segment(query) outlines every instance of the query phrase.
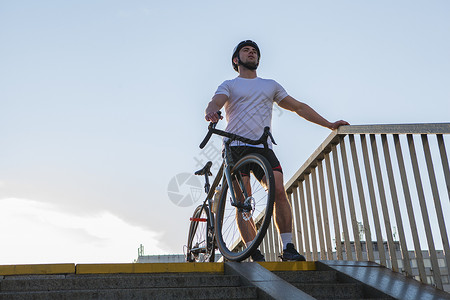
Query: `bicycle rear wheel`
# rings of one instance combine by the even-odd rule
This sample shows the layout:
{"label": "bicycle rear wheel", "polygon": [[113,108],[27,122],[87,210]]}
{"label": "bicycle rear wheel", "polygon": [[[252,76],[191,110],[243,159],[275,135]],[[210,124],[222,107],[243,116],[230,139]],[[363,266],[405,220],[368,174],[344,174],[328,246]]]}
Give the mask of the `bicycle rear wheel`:
{"label": "bicycle rear wheel", "polygon": [[189,232],[188,236],[187,253],[186,260],[189,262],[214,262],[215,256],[214,235],[212,227],[210,225],[212,221],[208,219],[207,206],[205,205],[199,205],[196,209],[191,220]]}
{"label": "bicycle rear wheel", "polygon": [[[245,208],[237,208],[232,205],[232,200],[229,187],[226,180],[224,182],[217,212],[215,219],[216,237],[218,246],[223,256],[230,261],[242,261],[251,255],[257,248],[264,237],[271,220],[275,195],[275,184],[272,168],[266,158],[258,154],[250,154],[239,160],[231,171],[231,175],[236,199],[241,203],[250,204]],[[243,197],[242,186],[248,191],[248,197]]]}

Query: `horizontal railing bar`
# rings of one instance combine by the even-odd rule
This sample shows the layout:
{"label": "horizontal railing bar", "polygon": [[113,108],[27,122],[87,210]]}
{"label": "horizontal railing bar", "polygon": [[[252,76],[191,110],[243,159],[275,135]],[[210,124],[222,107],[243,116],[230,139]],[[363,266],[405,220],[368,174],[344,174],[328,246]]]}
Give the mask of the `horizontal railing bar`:
{"label": "horizontal railing bar", "polygon": [[450,123],[424,123],[422,124],[384,124],[364,125],[360,125],[342,126],[337,130],[337,134],[450,134]]}

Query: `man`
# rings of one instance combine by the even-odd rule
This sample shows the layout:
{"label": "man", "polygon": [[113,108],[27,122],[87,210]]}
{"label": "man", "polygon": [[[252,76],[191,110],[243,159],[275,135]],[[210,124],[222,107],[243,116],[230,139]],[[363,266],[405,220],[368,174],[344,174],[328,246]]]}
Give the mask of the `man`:
{"label": "man", "polygon": [[[271,126],[273,102],[275,102],[282,108],[296,113],[301,117],[309,121],[333,130],[342,125],[350,125],[345,121],[329,122],[306,104],[298,101],[288,95],[282,86],[275,81],[257,77],[256,70],[259,64],[261,54],[258,45],[250,40],[240,42],[235,48],[232,57],[232,66],[240,75],[234,79],[225,81],[220,85],[205,111],[205,120],[216,123],[221,117],[216,112],[225,106],[227,121],[226,131],[231,132],[252,139],[258,139],[261,135],[265,126]],[[275,222],[283,244],[283,250],[282,259],[292,261],[306,260],[297,252],[292,243],[292,210],[284,189],[283,175],[281,166],[272,149],[272,145],[269,140],[269,150],[263,150],[262,145],[254,146],[247,145],[235,141],[231,145],[233,156],[237,159],[249,153],[258,152],[267,158],[273,168],[275,181],[275,195],[274,214]],[[254,261],[264,261],[264,257],[258,249],[251,256]]]}

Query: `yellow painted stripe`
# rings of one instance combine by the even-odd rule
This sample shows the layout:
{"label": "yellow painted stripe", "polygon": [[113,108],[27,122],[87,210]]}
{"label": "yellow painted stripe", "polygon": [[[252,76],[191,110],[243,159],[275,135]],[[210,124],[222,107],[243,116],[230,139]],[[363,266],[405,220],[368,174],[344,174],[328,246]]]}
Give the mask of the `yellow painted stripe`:
{"label": "yellow painted stripe", "polygon": [[315,262],[312,262],[300,261],[298,262],[258,262],[259,264],[270,271],[312,271],[316,270],[316,266]]}
{"label": "yellow painted stripe", "polygon": [[75,273],[75,264],[34,264],[30,265],[0,265],[0,275],[22,275],[43,274],[71,274]]}
{"label": "yellow painted stripe", "polygon": [[125,273],[178,273],[199,272],[220,273],[224,273],[224,263],[130,263],[128,264],[78,264],[76,267],[76,274],[102,274]]}
{"label": "yellow painted stripe", "polygon": [[[127,263],[123,264],[42,264],[20,265],[0,265],[0,276],[11,275],[54,274],[92,274],[127,273],[185,273],[194,272],[217,273],[224,273],[224,263]],[[270,271],[309,271],[316,270],[315,262],[260,262],[259,264]]]}

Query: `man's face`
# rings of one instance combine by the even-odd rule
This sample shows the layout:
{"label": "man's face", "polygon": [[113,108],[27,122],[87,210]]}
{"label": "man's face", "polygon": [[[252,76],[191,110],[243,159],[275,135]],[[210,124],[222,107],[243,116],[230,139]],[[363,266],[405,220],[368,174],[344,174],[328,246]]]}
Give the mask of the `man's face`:
{"label": "man's face", "polygon": [[254,47],[250,46],[244,46],[239,52],[239,56],[242,62],[242,63],[247,64],[251,64],[249,65],[255,64],[257,67],[259,59],[257,51]]}

